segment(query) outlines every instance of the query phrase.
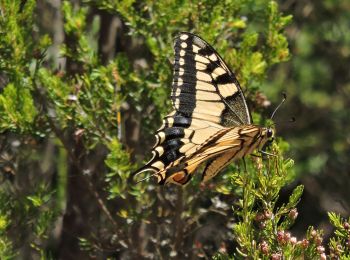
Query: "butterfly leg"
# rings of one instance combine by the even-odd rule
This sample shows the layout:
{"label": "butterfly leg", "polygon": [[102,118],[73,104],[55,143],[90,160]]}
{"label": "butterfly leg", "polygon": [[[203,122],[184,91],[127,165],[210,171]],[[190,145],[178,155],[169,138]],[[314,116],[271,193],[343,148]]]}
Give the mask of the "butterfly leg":
{"label": "butterfly leg", "polygon": [[263,155],[265,155],[277,157],[277,155],[275,154],[269,153],[265,151],[261,150],[258,151]]}
{"label": "butterfly leg", "polygon": [[246,174],[247,172],[247,168],[246,164],[245,157],[242,157],[243,164],[244,166],[244,170]]}

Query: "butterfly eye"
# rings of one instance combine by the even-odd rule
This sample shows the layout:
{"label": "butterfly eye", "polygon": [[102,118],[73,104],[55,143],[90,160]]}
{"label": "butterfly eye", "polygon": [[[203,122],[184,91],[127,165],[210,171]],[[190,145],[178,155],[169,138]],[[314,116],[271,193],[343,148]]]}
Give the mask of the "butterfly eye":
{"label": "butterfly eye", "polygon": [[271,129],[267,129],[267,136],[268,138],[272,138],[273,136],[273,130]]}

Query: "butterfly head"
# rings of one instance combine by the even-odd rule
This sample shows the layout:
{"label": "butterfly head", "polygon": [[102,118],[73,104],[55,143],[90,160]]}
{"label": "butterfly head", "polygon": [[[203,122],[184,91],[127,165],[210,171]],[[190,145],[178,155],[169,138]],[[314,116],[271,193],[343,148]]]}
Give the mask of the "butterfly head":
{"label": "butterfly head", "polygon": [[264,127],[262,133],[262,140],[259,146],[262,151],[266,150],[266,148],[270,146],[274,140],[275,138],[275,132],[273,128],[271,127]]}

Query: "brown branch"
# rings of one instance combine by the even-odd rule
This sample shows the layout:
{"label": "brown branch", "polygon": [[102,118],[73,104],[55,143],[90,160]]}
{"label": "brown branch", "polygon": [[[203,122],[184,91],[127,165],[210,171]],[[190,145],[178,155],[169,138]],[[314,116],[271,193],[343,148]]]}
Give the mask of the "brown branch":
{"label": "brown branch", "polygon": [[175,237],[174,250],[177,252],[178,256],[177,254],[178,259],[182,259],[179,255],[179,254],[183,240],[184,228],[184,224],[182,219],[182,215],[184,208],[184,204],[183,200],[184,192],[183,187],[177,187],[177,192],[176,211],[175,219],[174,223],[175,223],[174,227],[176,231],[175,232]]}

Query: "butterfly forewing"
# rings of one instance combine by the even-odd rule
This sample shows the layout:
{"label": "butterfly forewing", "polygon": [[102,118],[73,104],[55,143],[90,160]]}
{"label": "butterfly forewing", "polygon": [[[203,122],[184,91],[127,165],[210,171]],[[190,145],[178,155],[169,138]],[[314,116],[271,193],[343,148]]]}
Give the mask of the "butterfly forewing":
{"label": "butterfly forewing", "polygon": [[196,118],[217,123],[224,126],[236,126],[240,125],[251,124],[251,117],[242,91],[237,80],[218,53],[207,43],[199,37],[188,33],[182,33],[175,39],[174,48],[175,52],[174,73],[174,77],[171,97],[173,102],[173,106],[176,111],[191,118]]}
{"label": "butterfly forewing", "polygon": [[179,184],[187,183],[196,169],[203,163],[211,159],[203,175],[203,179],[206,180],[214,176],[233,159],[243,156],[248,149],[243,149],[243,144],[248,145],[246,138],[242,139],[238,131],[235,127],[251,125],[251,117],[242,91],[236,78],[216,51],[207,43],[198,36],[188,33],[180,33],[174,43],[174,69],[171,96],[174,110],[164,118],[163,124],[156,134],[156,142],[152,152],[154,157],[143,167],[137,173],[150,170],[155,172],[159,183],[173,182]]}

